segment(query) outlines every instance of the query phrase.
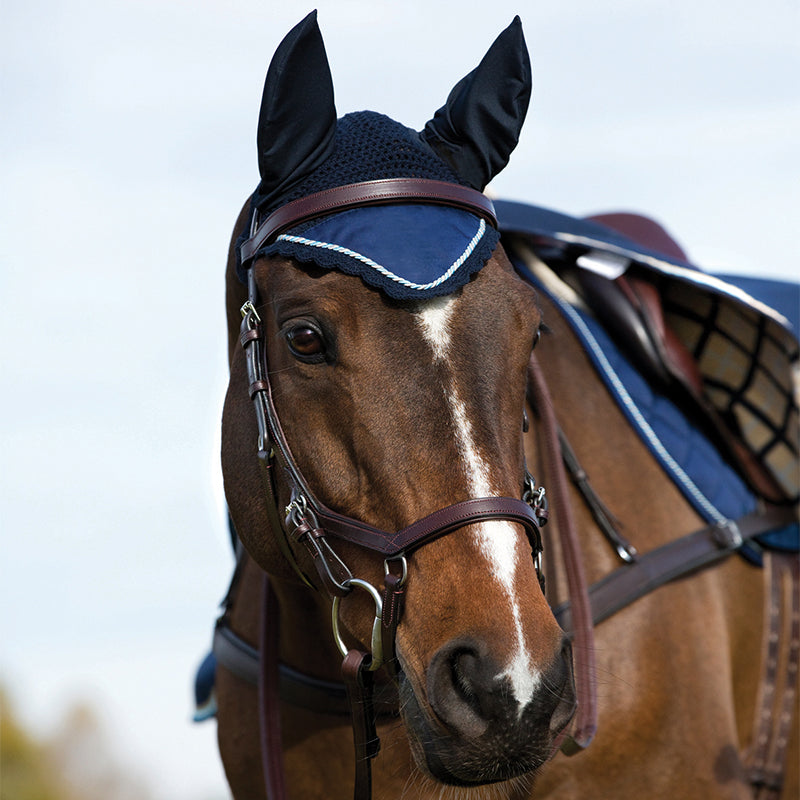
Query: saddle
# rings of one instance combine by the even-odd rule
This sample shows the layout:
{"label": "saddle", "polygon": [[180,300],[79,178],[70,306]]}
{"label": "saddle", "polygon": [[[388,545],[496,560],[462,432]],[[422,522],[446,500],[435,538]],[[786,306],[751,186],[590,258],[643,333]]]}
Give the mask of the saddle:
{"label": "saddle", "polygon": [[[699,271],[676,242],[657,222],[636,214],[614,213],[579,219],[524,204],[495,201],[504,242],[512,252],[522,246],[531,248],[578,296],[614,342],[658,393],[669,398],[714,446],[757,497],[774,504],[793,504],[798,498],[798,413],[792,376],[798,361],[798,344],[785,317],[732,284]],[[795,297],[786,307],[800,309],[800,286],[786,283],[779,287]]]}

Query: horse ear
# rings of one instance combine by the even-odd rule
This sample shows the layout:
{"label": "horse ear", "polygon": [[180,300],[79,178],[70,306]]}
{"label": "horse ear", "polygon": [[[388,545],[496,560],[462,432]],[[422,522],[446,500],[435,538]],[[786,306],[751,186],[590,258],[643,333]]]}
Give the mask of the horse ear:
{"label": "horse ear", "polygon": [[462,179],[480,191],[503,169],[517,143],[529,104],[532,85],[531,64],[518,15],[494,42],[478,66],[457,84],[450,93],[445,104],[426,125],[421,135],[450,165]]}
{"label": "horse ear", "polygon": [[287,34],[275,52],[268,70],[263,91],[257,134],[258,159],[261,182],[258,193],[263,201],[275,196],[291,184],[312,172],[330,153],[336,128],[336,115],[331,74],[322,37],[314,10]]}

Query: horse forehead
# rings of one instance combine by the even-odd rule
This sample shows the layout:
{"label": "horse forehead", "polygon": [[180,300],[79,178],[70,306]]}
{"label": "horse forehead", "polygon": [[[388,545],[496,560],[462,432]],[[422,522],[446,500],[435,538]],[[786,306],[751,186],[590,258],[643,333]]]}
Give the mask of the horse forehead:
{"label": "horse forehead", "polygon": [[[455,359],[463,363],[463,356],[467,354],[470,368],[490,358],[504,362],[509,353],[508,346],[516,337],[524,336],[527,329],[532,335],[541,317],[534,294],[516,291],[515,285],[490,284],[478,278],[470,293],[461,292],[431,299],[419,304],[414,315],[423,337],[432,350],[436,359]],[[451,368],[457,365],[451,362]]]}
{"label": "horse forehead", "polygon": [[439,360],[447,358],[451,340],[451,327],[457,298],[451,295],[430,300],[423,304],[415,314],[421,334],[431,347],[435,359]]}
{"label": "horse forehead", "polygon": [[[405,303],[388,300],[381,292],[367,286],[357,277],[286,259],[270,258],[257,262],[259,285],[275,316],[277,324],[293,315],[320,314],[346,340],[371,364],[412,360],[421,368],[425,364],[447,362],[451,380],[468,380],[476,364],[486,365],[487,359],[505,361],[508,340],[519,332],[522,324],[529,324],[531,313],[536,313],[535,304],[514,285],[509,285],[509,277],[493,259],[470,286],[453,294]],[[419,369],[412,369],[414,380],[422,378]],[[402,371],[394,374],[399,380]]]}

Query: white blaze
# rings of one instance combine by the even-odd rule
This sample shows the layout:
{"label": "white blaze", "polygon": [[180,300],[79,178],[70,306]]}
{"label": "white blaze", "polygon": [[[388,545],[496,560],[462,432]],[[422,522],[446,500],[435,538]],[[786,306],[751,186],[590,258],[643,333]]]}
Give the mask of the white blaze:
{"label": "white blaze", "polygon": [[[517,533],[510,523],[502,521],[488,521],[477,525],[477,540],[480,550],[490,564],[493,577],[500,583],[509,601],[517,638],[515,651],[509,663],[499,677],[508,677],[521,711],[531,698],[541,680],[540,674],[533,666],[526,650],[519,606],[514,585],[516,566],[516,543]],[[455,382],[451,377],[446,397],[451,411],[458,448],[461,455],[471,497],[485,497],[497,495],[491,484],[488,465],[482,459],[476,447],[471,423]],[[450,324],[456,300],[452,297],[433,299],[417,316],[425,339],[431,347],[437,361],[446,363],[450,342]]]}

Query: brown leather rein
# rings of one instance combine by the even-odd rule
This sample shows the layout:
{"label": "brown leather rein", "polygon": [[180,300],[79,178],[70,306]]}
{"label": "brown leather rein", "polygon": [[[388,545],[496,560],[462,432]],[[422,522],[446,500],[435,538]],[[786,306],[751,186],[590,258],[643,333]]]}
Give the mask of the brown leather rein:
{"label": "brown leather rein", "polygon": [[[351,707],[356,753],[355,799],[365,800],[371,796],[370,759],[378,754],[378,742],[372,705],[372,673],[384,663],[393,675],[397,669],[394,647],[395,630],[401,619],[408,553],[463,526],[489,520],[505,520],[521,525],[529,538],[534,562],[541,581],[542,542],[540,528],[547,520],[545,493],[527,472],[521,484],[522,499],[507,497],[473,498],[447,506],[396,532],[385,531],[330,509],[315,496],[293,456],[274,405],[262,322],[258,313],[259,297],[252,263],[260,249],[283,230],[304,220],[350,208],[387,203],[435,203],[466,209],[497,225],[492,204],[484,195],[466,187],[429,180],[395,179],[354,184],[314,194],[283,206],[259,224],[255,217],[248,240],[241,245],[242,264],[248,271],[248,299],[242,307],[240,341],[245,353],[250,396],[254,404],[258,428],[258,457],[267,492],[269,523],[289,563],[306,585],[316,589],[314,581],[302,570],[293,548],[304,547],[310,555],[320,582],[332,598],[332,623],[335,640],[344,657],[342,671]],[[268,800],[280,800],[285,794],[278,723],[277,690],[278,677],[275,631],[265,629],[262,633],[260,681],[261,697],[262,756]],[[338,603],[356,588],[371,594],[375,607],[370,653],[347,648],[338,631]],[[383,592],[353,574],[335,551],[331,541],[338,539],[356,544],[385,557],[385,579]],[[265,586],[264,619],[276,619],[274,594]],[[278,481],[283,481],[291,499],[282,516],[278,511]]]}

